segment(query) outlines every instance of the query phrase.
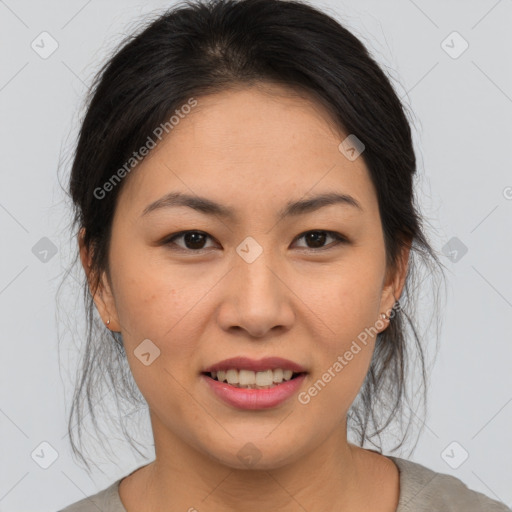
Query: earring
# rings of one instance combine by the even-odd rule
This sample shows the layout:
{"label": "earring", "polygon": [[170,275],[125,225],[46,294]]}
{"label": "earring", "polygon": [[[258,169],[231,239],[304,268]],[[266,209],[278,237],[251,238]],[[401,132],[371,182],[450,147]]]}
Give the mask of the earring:
{"label": "earring", "polygon": [[106,323],[107,328],[108,327],[110,323],[110,318],[109,318]]}
{"label": "earring", "polygon": [[380,315],[383,320],[388,320],[389,318],[385,313],[381,313]]}

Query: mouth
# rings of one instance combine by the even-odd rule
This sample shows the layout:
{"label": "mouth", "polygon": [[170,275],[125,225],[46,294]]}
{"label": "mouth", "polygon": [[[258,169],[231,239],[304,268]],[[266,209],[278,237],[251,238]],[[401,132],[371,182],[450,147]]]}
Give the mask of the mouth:
{"label": "mouth", "polygon": [[205,384],[207,389],[229,406],[239,410],[259,410],[275,408],[291,399],[300,389],[304,384],[308,371],[295,372],[290,369],[285,370],[278,368],[258,371],[231,368],[227,370],[213,370],[201,372],[200,377]]}
{"label": "mouth", "polygon": [[204,376],[220,383],[226,383],[235,388],[250,389],[271,389],[307,374],[307,372],[294,372],[288,369],[282,369],[278,368],[258,372],[242,369],[234,369],[205,372],[201,372]]}

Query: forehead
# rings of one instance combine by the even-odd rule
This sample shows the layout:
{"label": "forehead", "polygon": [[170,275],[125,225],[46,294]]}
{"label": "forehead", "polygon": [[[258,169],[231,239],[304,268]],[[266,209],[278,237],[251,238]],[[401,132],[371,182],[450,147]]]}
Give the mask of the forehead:
{"label": "forehead", "polygon": [[[179,122],[135,170],[126,183],[122,194],[130,205],[143,210],[148,204],[166,193],[176,190],[224,201],[228,200],[234,207],[251,205],[261,210],[270,207],[271,202],[261,203],[261,198],[290,199],[332,190],[354,196],[363,204],[369,205],[376,198],[362,157],[351,162],[339,149],[339,144],[346,136],[335,123],[330,113],[319,103],[295,91],[272,85],[231,90],[196,98],[198,103],[187,115],[183,115]],[[253,198],[260,198],[257,206]]]}
{"label": "forehead", "polygon": [[[322,143],[326,144],[343,136],[328,110],[303,92],[277,85],[259,84],[251,87],[231,89],[218,93],[198,98],[198,104],[173,131],[176,144],[182,138],[205,151],[222,149],[223,152],[234,154],[237,149],[264,151],[282,151],[288,149],[297,149],[297,145],[306,145],[310,149]],[[305,138],[312,138],[311,144],[306,143]]]}

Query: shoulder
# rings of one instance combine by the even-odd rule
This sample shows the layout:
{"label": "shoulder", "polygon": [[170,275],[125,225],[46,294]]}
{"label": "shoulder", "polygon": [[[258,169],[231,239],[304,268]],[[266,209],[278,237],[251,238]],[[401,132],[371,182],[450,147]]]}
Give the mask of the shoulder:
{"label": "shoulder", "polygon": [[397,512],[512,512],[512,510],[502,503],[470,489],[460,480],[450,475],[436,472],[417,463],[396,457],[386,456],[397,464],[400,474],[400,497]]}
{"label": "shoulder", "polygon": [[98,510],[105,512],[126,512],[120,500],[118,490],[119,484],[122,479],[119,479],[105,489],[89,497],[83,499],[68,506],[60,511],[58,512],[98,512]]}

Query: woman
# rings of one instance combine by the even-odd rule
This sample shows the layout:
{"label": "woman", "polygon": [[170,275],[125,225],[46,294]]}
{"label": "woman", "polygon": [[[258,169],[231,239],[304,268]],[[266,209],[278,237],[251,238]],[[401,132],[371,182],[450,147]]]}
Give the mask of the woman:
{"label": "woman", "polygon": [[[506,511],[508,507],[468,488],[459,480],[406,460],[362,447],[365,440],[379,434],[404,408],[407,352],[415,343],[425,378],[421,346],[413,325],[411,338],[406,338],[407,302],[414,294],[415,258],[420,257],[434,271],[442,267],[423,233],[413,191],[415,160],[409,124],[390,82],[360,42],[336,21],[303,2],[275,0],[223,0],[211,3],[190,3],[171,9],[122,46],[99,74],[82,126],[71,173],[70,192],[75,206],[80,259],[87,277],[90,329],[85,361],[72,412],[81,421],[81,400],[97,391],[98,378],[107,375],[116,394],[140,392],[148,406],[157,457],[95,495],[68,507],[64,511],[244,511],[273,509],[283,511]],[[94,332],[95,309],[112,336],[106,340]],[[125,358],[137,389],[130,389],[128,377],[114,363]],[[348,441],[349,428],[360,435],[360,447]]]}

